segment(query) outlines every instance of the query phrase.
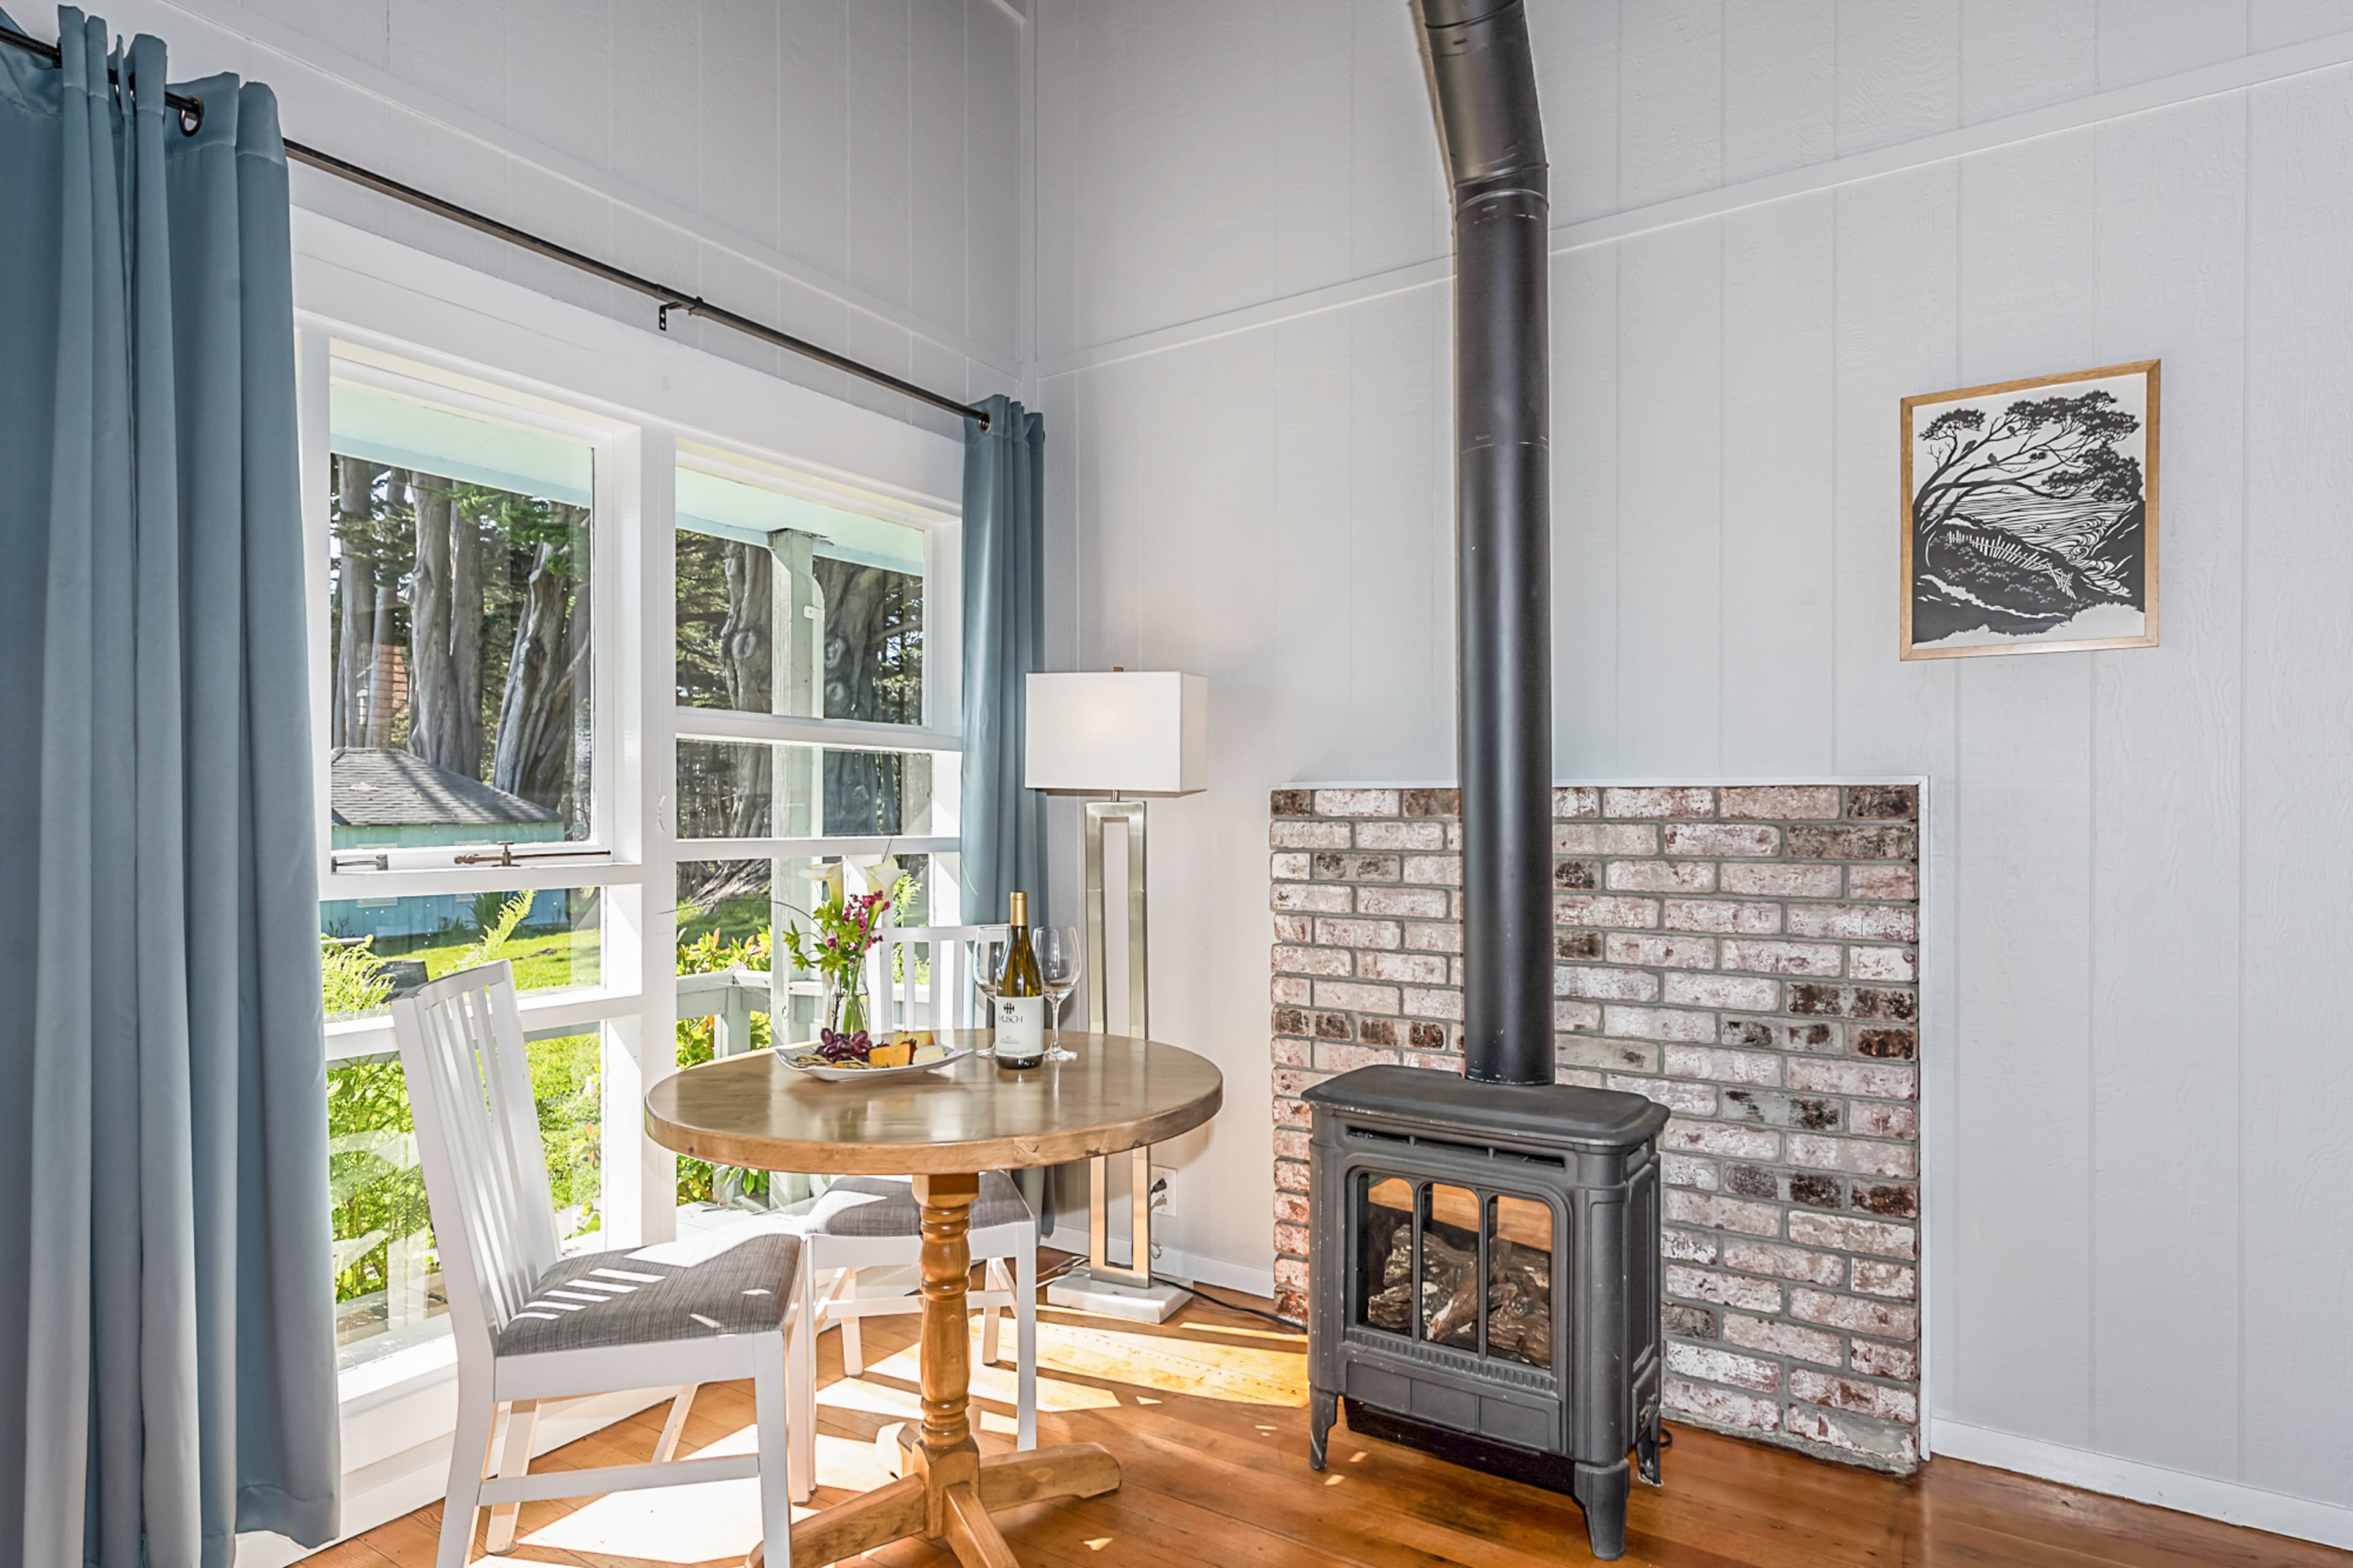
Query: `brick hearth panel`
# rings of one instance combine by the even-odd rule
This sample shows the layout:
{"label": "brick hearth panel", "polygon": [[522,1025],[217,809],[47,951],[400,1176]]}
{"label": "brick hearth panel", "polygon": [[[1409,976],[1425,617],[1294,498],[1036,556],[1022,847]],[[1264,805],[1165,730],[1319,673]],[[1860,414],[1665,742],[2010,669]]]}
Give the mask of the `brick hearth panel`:
{"label": "brick hearth panel", "polygon": [[[1905,784],[1558,788],[1555,799],[1555,1045],[1558,1079],[1641,1092],[1675,1112],[1663,1139],[1669,1410],[1677,1418],[1883,1468],[1916,1467],[1918,1418],[1917,791]],[[1372,1062],[1461,1069],[1461,837],[1451,789],[1278,789],[1271,819],[1277,1284],[1284,1315],[1304,1316],[1308,1116],[1297,1095],[1319,1078]]]}

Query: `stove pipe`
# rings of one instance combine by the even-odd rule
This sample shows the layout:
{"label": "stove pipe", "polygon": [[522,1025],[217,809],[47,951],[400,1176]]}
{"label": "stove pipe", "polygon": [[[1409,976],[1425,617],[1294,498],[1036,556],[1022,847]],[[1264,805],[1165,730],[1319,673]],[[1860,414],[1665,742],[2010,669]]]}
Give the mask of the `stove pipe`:
{"label": "stove pipe", "polygon": [[1549,544],[1548,213],[1547,168],[1524,0],[1414,0],[1436,120],[1454,201],[1457,468],[1458,762],[1463,854],[1466,1077],[1475,1080],[1524,1085],[1554,1081]]}

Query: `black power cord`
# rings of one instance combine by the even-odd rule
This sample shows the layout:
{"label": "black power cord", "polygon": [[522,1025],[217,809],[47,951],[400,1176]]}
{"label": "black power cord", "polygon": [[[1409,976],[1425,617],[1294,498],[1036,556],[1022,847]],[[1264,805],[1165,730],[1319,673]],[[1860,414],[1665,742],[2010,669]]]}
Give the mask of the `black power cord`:
{"label": "black power cord", "polygon": [[1155,1274],[1151,1276],[1155,1282],[1196,1294],[1223,1310],[1261,1319],[1292,1331],[1298,1331],[1301,1326],[1267,1310],[1238,1301],[1229,1300],[1212,1292],[1197,1283],[1188,1284]]}

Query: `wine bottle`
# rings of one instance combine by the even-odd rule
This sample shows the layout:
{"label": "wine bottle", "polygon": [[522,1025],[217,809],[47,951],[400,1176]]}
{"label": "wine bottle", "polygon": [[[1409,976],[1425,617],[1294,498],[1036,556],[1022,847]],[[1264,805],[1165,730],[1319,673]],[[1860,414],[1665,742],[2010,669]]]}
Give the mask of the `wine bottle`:
{"label": "wine bottle", "polygon": [[1043,1062],[1045,988],[1031,942],[1026,892],[1010,893],[1008,952],[996,987],[994,1057],[1000,1067],[1015,1069],[1035,1068]]}

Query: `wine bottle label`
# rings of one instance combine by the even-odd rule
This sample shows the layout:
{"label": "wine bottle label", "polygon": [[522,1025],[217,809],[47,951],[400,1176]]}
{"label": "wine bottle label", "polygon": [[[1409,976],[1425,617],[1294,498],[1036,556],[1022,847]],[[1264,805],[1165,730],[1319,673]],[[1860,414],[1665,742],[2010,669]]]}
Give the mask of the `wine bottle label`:
{"label": "wine bottle label", "polygon": [[1037,996],[1014,997],[1001,996],[996,999],[994,1055],[1001,1058],[1031,1059],[1042,1055],[1045,998]]}

